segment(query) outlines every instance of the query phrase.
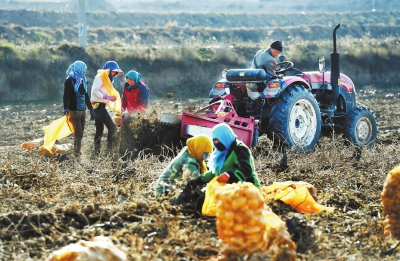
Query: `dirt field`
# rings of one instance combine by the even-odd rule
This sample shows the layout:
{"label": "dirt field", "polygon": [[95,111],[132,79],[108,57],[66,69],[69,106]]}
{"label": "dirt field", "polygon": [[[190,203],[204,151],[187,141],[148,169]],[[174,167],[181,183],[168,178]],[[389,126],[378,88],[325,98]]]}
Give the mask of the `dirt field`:
{"label": "dirt field", "polygon": [[[127,252],[129,260],[216,260],[219,250],[215,218],[195,217],[193,209],[188,206],[171,206],[170,199],[156,200],[154,196],[155,181],[171,159],[168,150],[160,150],[161,156],[152,154],[150,150],[141,151],[135,160],[125,162],[121,160],[104,157],[91,158],[94,123],[87,117],[82,159],[79,163],[72,159],[38,157],[36,150],[25,152],[19,147],[23,142],[43,137],[42,127],[62,116],[61,104],[48,105],[20,105],[0,107],[1,138],[0,143],[0,199],[1,203],[0,224],[0,260],[43,260],[55,250],[81,239],[89,240],[98,235],[110,236],[115,244]],[[303,227],[296,239],[299,260],[400,260],[400,250],[396,241],[382,238],[384,217],[380,197],[385,177],[390,170],[399,163],[400,113],[398,103],[399,93],[383,91],[358,91],[358,101],[365,104],[375,112],[379,126],[378,140],[369,148],[363,148],[361,158],[353,158],[353,148],[346,145],[340,137],[324,138],[311,154],[299,154],[289,153],[289,168],[280,172],[272,167],[283,155],[271,149],[270,142],[262,137],[258,149],[253,149],[257,171],[263,186],[276,181],[305,181],[314,185],[318,191],[319,204],[335,207],[335,212],[316,215],[301,215]],[[184,104],[171,100],[162,106],[153,101],[153,114],[141,115],[143,122],[167,110],[179,112],[186,106],[203,106],[207,101],[189,101]],[[276,202],[270,206],[283,220],[293,217],[294,210]],[[60,142],[74,143],[71,135]]]}

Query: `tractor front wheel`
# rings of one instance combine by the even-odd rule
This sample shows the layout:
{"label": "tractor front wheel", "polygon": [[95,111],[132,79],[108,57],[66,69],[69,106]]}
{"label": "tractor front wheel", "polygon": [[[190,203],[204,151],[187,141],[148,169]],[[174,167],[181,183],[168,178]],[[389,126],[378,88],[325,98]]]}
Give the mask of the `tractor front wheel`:
{"label": "tractor front wheel", "polygon": [[373,114],[367,107],[359,106],[349,111],[345,118],[343,126],[343,136],[349,141],[358,146],[366,146],[370,145],[376,138],[378,129],[377,125],[376,120]]}

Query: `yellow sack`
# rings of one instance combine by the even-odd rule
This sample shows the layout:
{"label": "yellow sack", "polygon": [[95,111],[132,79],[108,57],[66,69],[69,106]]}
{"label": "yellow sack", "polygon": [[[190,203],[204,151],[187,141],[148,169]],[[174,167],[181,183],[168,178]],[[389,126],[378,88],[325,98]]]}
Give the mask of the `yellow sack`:
{"label": "yellow sack", "polygon": [[50,155],[54,154],[55,152],[53,148],[56,140],[59,140],[70,135],[71,134],[75,132],[75,129],[73,125],[69,120],[69,116],[66,115],[59,119],[54,121],[49,125],[46,126],[41,129],[43,129],[45,133],[44,138],[44,144],[38,149],[41,151],[46,150],[48,151]]}
{"label": "yellow sack", "polygon": [[318,214],[325,210],[329,212],[333,211],[335,209],[332,207],[327,207],[317,203],[316,198],[317,200],[316,190],[314,186],[308,183],[299,181],[301,182],[285,181],[287,182],[274,182],[271,186],[262,186],[262,191],[266,200],[267,201],[272,200],[280,200],[286,204],[290,205],[293,208],[298,212],[301,213],[313,214],[314,213]]}
{"label": "yellow sack", "polygon": [[121,100],[119,92],[115,89],[110,80],[108,76],[110,71],[108,70],[110,69],[103,70],[105,69],[99,69],[98,72],[103,83],[107,91],[108,95],[116,97],[116,100],[112,102],[112,101],[107,102],[107,105],[111,111],[115,114],[117,114],[121,115],[122,108],[121,104]]}
{"label": "yellow sack", "polygon": [[216,216],[217,205],[216,192],[221,187],[225,186],[225,184],[217,181],[218,177],[216,176],[207,184],[206,188],[205,199],[202,208],[202,215],[207,216]]}

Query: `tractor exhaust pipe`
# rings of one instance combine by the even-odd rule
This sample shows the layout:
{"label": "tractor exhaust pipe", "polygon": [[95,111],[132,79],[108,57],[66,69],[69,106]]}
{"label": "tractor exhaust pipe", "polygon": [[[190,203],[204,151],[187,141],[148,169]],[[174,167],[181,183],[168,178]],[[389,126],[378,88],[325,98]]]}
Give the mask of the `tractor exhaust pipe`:
{"label": "tractor exhaust pipe", "polygon": [[332,92],[327,98],[326,96],[326,100],[332,102],[338,99],[339,95],[340,77],[340,71],[339,60],[340,56],[337,52],[336,39],[336,30],[340,27],[340,23],[335,26],[335,27],[333,31],[333,51],[331,54],[331,77],[330,81],[332,86]]}

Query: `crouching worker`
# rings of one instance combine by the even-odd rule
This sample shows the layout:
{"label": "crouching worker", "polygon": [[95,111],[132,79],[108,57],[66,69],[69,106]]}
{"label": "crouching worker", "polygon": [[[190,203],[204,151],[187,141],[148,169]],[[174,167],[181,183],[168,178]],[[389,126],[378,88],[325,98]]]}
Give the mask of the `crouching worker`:
{"label": "crouching worker", "polygon": [[158,198],[179,186],[179,183],[183,185],[187,182],[196,178],[207,171],[206,160],[209,156],[213,148],[211,139],[206,135],[200,134],[186,140],[186,145],[166,168],[157,181],[156,190],[156,197]]}
{"label": "crouching worker", "polygon": [[[237,140],[237,138],[230,126],[224,123],[221,123],[213,127],[212,132],[212,139],[215,149],[211,155],[209,162],[208,161],[209,170],[195,179],[189,182],[177,199],[173,203],[178,204],[185,202],[188,195],[198,187],[210,182],[215,176],[218,176],[218,182],[225,183],[252,182],[256,187],[261,189],[260,183],[255,169],[253,157],[249,148],[241,141]],[[204,195],[203,195],[197,199],[196,206],[196,210],[201,213],[202,205],[204,201]]]}

